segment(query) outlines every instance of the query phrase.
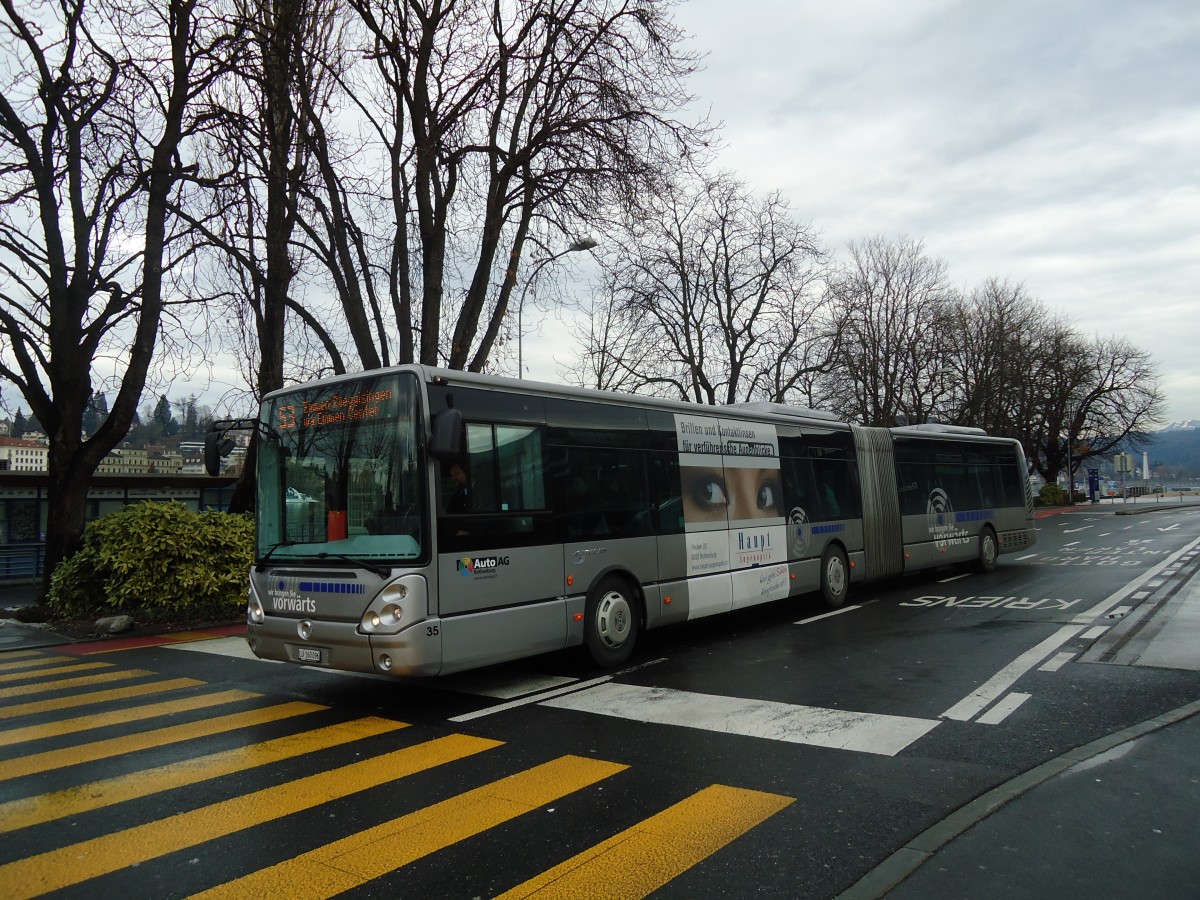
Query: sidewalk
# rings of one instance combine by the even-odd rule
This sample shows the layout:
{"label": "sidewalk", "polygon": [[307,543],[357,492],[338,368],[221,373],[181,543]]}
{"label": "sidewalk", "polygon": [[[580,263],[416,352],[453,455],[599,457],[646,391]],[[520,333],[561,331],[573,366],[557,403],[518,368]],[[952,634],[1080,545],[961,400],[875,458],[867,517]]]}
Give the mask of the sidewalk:
{"label": "sidewalk", "polygon": [[35,605],[40,593],[40,585],[34,583],[13,585],[0,585],[0,652],[8,650],[53,646],[71,642],[71,638],[53,631],[41,624],[25,624],[10,616],[10,610]]}
{"label": "sidewalk", "polygon": [[[1200,699],[1176,709],[1066,753],[1008,781],[961,808],[910,841],[839,896],[839,900],[923,900],[928,897],[1018,898],[1058,900],[1065,897],[1152,898],[1200,897],[1200,856],[1195,852],[1200,815]],[[1171,599],[1153,607],[1140,623],[1132,616],[1128,630],[1117,629],[1080,658],[1081,663],[1105,658],[1124,664],[1200,671],[1200,575],[1194,575]]]}
{"label": "sidewalk", "polygon": [[61,646],[64,652],[82,655],[89,653],[144,646],[178,643],[244,633],[244,622],[193,627],[143,625],[129,632],[112,635],[73,635],[60,633],[45,623],[25,623],[11,617],[14,610],[36,604],[40,593],[38,584],[21,585],[0,585],[0,656],[6,651]]}
{"label": "sidewalk", "polygon": [[917,836],[841,895],[838,900],[864,900],[886,896],[891,900],[922,900],[929,897],[997,898],[1018,896],[1030,900],[1060,900],[1065,897],[1176,898],[1200,896],[1200,860],[1195,851],[1197,818],[1200,814],[1200,766],[1195,751],[1200,742],[1200,702],[1194,702],[1157,718],[1109,736],[1050,761],[1001,785]]}

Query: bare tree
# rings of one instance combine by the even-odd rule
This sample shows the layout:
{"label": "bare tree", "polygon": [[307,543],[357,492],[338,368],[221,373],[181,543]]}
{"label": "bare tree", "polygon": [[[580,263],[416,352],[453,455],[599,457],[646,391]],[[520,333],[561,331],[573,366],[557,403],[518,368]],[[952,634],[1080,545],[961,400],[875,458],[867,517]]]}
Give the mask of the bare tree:
{"label": "bare tree", "polygon": [[[184,189],[191,167],[192,138],[205,124],[193,102],[223,70],[234,39],[193,0],[170,0],[158,5],[77,0],[36,3],[1,0],[0,45],[10,61],[0,95],[0,373],[17,386],[50,436],[46,575],[80,544],[89,481],[100,460],[126,435],[144,387],[172,286],[167,277],[193,251],[172,211],[187,203]],[[82,420],[91,394],[94,365],[100,354],[116,361],[119,383],[107,415],[91,437],[82,439]]]}
{"label": "bare tree", "polygon": [[[365,35],[360,44],[365,63],[337,71],[343,108],[306,106],[305,120],[323,182],[316,215],[306,227],[307,240],[331,271],[359,357],[365,367],[411,361],[483,370],[511,318],[513,296],[530,243],[539,244],[545,258],[555,244],[575,241],[608,212],[653,187],[667,169],[705,144],[708,134],[673,117],[689,98],[681,87],[695,60],[679,49],[681,36],[668,15],[666,0],[521,0],[515,3],[470,4],[446,0],[352,0],[351,6]],[[352,106],[357,126],[373,137],[348,167],[343,160],[353,142],[346,118]],[[380,179],[364,173],[363,159],[378,163]]]}
{"label": "bare tree", "polygon": [[951,323],[946,335],[948,345],[942,368],[946,389],[939,403],[938,416],[947,422],[983,428],[993,434],[1020,437],[1029,417],[1021,411],[1032,409],[1028,388],[1041,364],[1039,355],[1044,339],[1059,327],[1040,302],[1028,294],[1023,285],[992,277],[968,293],[954,298]]}
{"label": "bare tree", "polygon": [[[222,94],[213,98],[220,111],[221,128],[209,145],[215,171],[211,179],[216,224],[207,236],[222,261],[218,269],[232,286],[228,304],[239,325],[249,319],[253,326],[238,332],[252,343],[245,356],[254,370],[249,380],[258,399],[285,384],[285,336],[290,312],[294,331],[306,330],[315,336],[335,371],[345,371],[336,339],[317,314],[301,305],[291,292],[303,260],[293,240],[309,175],[309,154],[301,135],[296,97],[301,93],[308,97],[320,94],[323,69],[310,64],[313,58],[327,56],[331,17],[328,4],[318,0],[235,0],[235,26],[247,35],[245,52],[238,57],[236,75],[226,80]],[[254,444],[251,446],[229,508],[237,512],[252,508],[255,494]],[[292,353],[293,369],[301,354]]]}
{"label": "bare tree", "polygon": [[917,424],[933,418],[946,391],[947,335],[951,328],[953,290],[948,286],[945,262],[927,255],[922,241],[903,238],[895,241],[879,236],[850,243],[848,260],[832,278],[830,290],[835,301],[838,320],[845,322],[835,367],[822,388],[821,404],[842,416],[869,425],[889,427],[904,423]]}
{"label": "bare tree", "polygon": [[586,352],[590,372],[615,385],[712,404],[760,398],[784,403],[795,391],[805,373],[824,369],[831,359],[835,333],[823,298],[825,255],[811,230],[795,221],[780,194],[756,200],[736,178],[726,174],[700,180],[648,204],[628,226],[628,234],[608,255],[607,294],[611,299],[593,319]]}
{"label": "bare tree", "polygon": [[1035,469],[1051,483],[1065,470],[1070,478],[1088,461],[1106,456],[1123,446],[1136,448],[1145,444],[1150,427],[1162,421],[1164,400],[1158,383],[1157,369],[1150,354],[1133,346],[1127,339],[1114,337],[1086,340],[1075,333],[1064,343],[1066,352],[1058,357],[1051,377],[1044,380],[1040,395],[1042,415],[1038,427],[1025,442]]}

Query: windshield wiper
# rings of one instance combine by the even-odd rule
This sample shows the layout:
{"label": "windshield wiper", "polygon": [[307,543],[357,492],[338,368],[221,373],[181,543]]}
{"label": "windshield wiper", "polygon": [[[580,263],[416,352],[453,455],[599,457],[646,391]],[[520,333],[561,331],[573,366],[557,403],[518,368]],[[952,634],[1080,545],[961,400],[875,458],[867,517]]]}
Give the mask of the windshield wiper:
{"label": "windshield wiper", "polygon": [[376,565],[368,561],[358,559],[342,554],[323,551],[314,555],[319,559],[336,558],[362,567],[381,578],[385,578],[391,575],[391,570],[385,567]]}
{"label": "windshield wiper", "polygon": [[295,546],[298,542],[294,540],[285,540],[276,543],[271,546],[254,567],[255,572],[262,572],[268,562],[277,549],[284,547]]}

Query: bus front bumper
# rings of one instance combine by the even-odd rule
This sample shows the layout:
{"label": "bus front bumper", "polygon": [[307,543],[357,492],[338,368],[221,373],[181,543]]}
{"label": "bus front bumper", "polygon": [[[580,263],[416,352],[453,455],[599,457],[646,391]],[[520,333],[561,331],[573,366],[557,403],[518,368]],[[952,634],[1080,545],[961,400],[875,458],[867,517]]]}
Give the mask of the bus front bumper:
{"label": "bus front bumper", "polygon": [[[396,676],[433,676],[439,674],[441,666],[440,640],[429,638],[430,622],[415,623],[394,635],[366,635],[360,632],[356,624],[267,616],[262,624],[248,624],[247,641],[250,648],[259,658],[313,667]],[[439,633],[435,626],[431,633]]]}

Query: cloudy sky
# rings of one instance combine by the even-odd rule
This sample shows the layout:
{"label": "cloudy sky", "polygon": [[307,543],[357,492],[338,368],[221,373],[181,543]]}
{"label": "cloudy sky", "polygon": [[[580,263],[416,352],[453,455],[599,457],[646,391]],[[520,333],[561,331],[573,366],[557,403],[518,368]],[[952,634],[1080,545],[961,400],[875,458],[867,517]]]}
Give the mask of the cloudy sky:
{"label": "cloudy sky", "polygon": [[922,238],[930,255],[945,259],[953,282],[968,288],[993,275],[1024,283],[1031,294],[1089,334],[1123,334],[1156,356],[1168,402],[1168,420],[1200,419],[1200,4],[1194,0],[823,0],[681,0],[675,18],[692,37],[689,47],[708,54],[704,70],[692,82],[693,92],[723,127],[719,168],[731,169],[761,192],[780,189],[839,255],[851,239],[877,234]]}

